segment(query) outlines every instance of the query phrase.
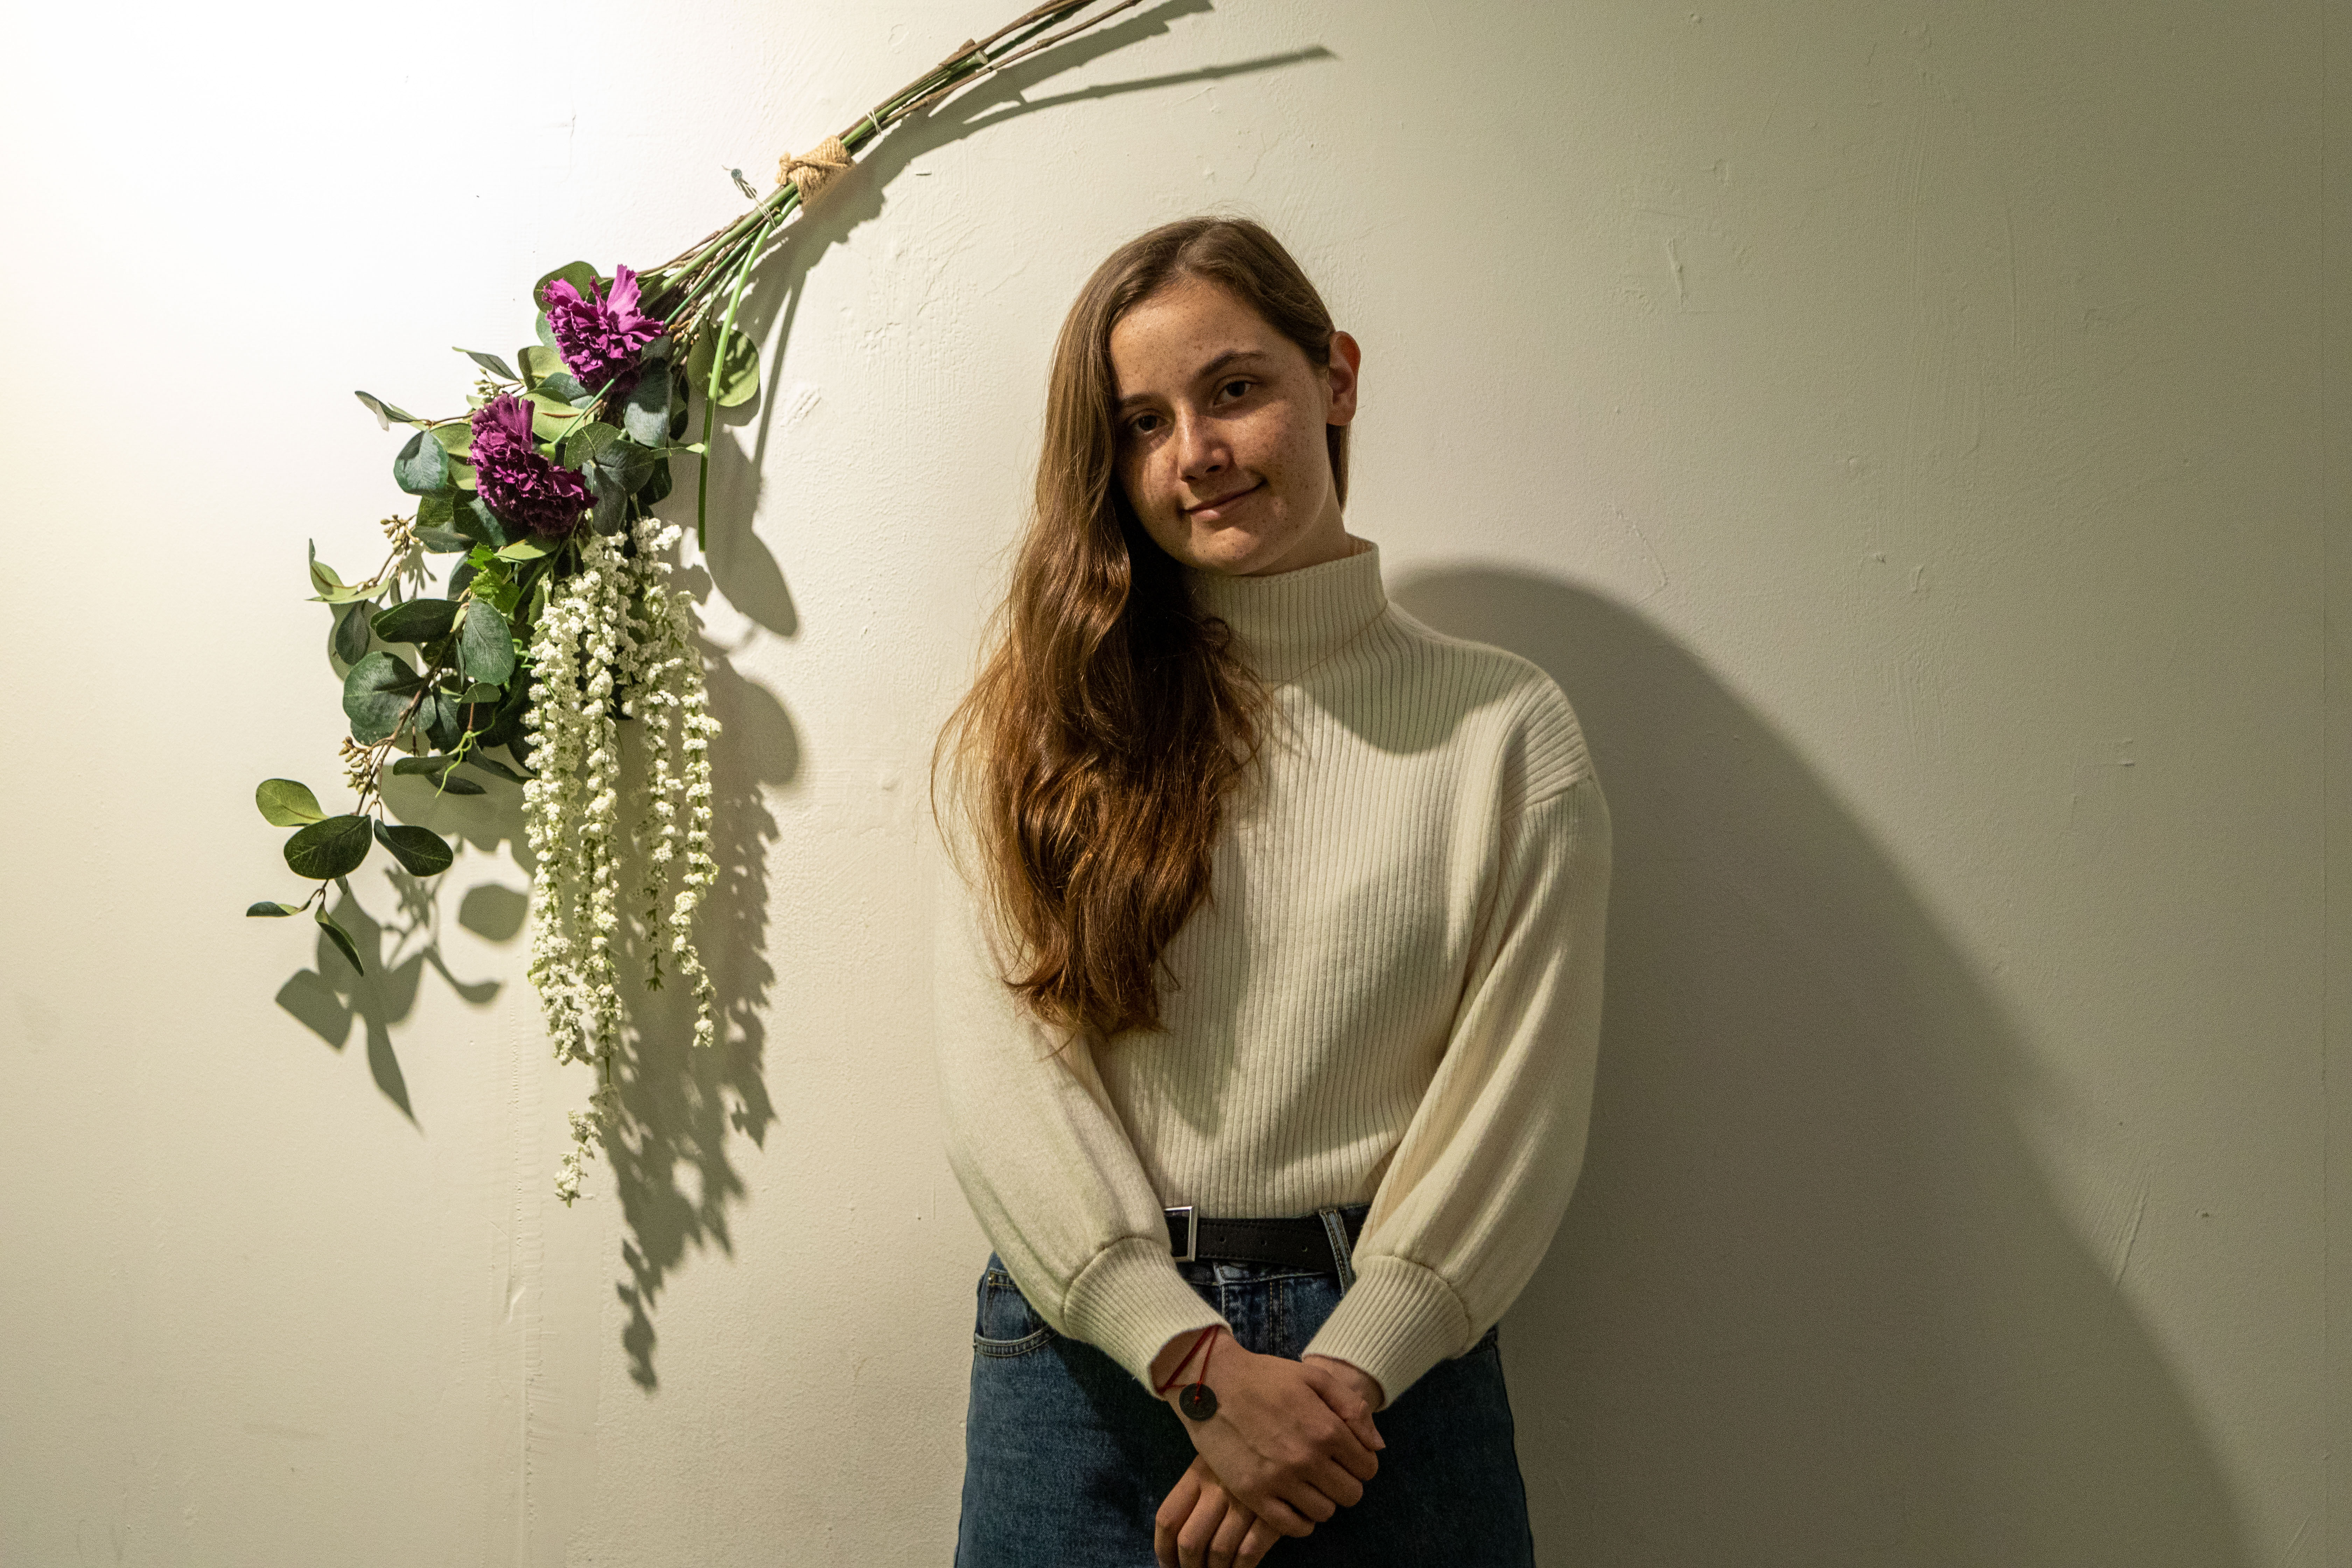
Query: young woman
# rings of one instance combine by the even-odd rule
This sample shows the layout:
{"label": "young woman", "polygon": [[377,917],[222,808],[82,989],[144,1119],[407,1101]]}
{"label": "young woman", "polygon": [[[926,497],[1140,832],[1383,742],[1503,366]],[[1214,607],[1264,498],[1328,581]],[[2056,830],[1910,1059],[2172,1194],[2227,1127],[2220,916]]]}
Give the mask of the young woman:
{"label": "young woman", "polygon": [[1290,1563],[1530,1563],[1533,1556],[1495,1328],[1548,1247],[1580,1168],[1596,1061],[1609,816],[1570,707],[1549,677],[1510,653],[1441,636],[1387,604],[1377,550],[1342,521],[1360,353],[1283,247],[1253,222],[1200,217],[1159,227],[1116,250],[1084,286],[1055,345],[1034,514],[984,669],[941,738],[944,835],[970,885],[950,887],[939,983],[941,1081],[952,1164],[994,1250],[980,1280],[958,1565],[1254,1563],[1279,1541]]}

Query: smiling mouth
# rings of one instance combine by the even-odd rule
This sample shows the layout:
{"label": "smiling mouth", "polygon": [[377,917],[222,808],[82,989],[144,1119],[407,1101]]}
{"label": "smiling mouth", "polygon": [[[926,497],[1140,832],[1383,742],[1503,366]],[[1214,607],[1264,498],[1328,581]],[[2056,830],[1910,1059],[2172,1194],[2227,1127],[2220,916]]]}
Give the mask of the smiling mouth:
{"label": "smiling mouth", "polygon": [[1263,481],[1258,481],[1244,489],[1183,509],[1188,515],[1220,510],[1262,488]]}

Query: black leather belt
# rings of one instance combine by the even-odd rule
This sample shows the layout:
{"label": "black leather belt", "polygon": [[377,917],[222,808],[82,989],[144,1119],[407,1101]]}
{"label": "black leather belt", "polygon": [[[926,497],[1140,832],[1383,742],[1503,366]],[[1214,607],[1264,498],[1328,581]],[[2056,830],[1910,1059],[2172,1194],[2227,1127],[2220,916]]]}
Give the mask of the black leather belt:
{"label": "black leather belt", "polygon": [[1352,1276],[1349,1258],[1337,1254],[1331,1225],[1327,1225],[1324,1212],[1343,1230],[1349,1253],[1359,1237],[1370,1205],[1359,1204],[1302,1216],[1265,1219],[1215,1218],[1198,1216],[1192,1205],[1165,1209],[1172,1257],[1181,1261],[1198,1260],[1253,1261],[1339,1273],[1344,1281]]}

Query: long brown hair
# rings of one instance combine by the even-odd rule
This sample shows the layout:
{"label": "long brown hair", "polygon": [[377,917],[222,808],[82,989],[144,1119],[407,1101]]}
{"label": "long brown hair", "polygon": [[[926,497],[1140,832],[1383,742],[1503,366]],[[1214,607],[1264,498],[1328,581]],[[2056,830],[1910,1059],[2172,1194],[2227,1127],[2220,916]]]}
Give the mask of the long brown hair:
{"label": "long brown hair", "polygon": [[[1257,754],[1264,689],[1233,651],[1229,628],[1193,607],[1178,563],[1148,537],[1118,481],[1110,331],[1125,312],[1181,278],[1219,284],[1304,352],[1312,365],[1328,367],[1333,321],[1293,257],[1262,226],[1245,219],[1202,216],[1161,226],[1119,247],[1090,276],[1064,321],[1055,348],[1032,514],[981,675],[942,730],[933,764],[951,755],[961,811],[998,931],[1010,940],[1008,984],[1042,1021],[1101,1036],[1160,1027],[1157,973],[1162,950],[1208,894],[1213,845],[1226,799]],[[1348,428],[1326,426],[1336,495],[1346,500]]]}

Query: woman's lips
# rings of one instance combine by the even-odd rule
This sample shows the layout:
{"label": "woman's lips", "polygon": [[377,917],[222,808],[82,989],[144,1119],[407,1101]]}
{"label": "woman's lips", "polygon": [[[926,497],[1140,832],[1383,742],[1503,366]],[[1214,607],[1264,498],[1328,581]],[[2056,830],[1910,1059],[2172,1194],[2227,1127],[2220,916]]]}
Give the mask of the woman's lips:
{"label": "woman's lips", "polygon": [[1216,516],[1234,503],[1261,489],[1263,483],[1262,479],[1246,488],[1184,510],[1187,515],[1197,518]]}

